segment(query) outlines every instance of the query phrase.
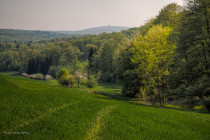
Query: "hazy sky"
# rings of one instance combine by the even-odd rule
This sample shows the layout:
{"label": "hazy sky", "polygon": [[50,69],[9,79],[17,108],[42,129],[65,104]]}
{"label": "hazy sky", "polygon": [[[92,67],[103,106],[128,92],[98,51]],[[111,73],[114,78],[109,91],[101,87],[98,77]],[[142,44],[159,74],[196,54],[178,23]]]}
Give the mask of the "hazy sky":
{"label": "hazy sky", "polygon": [[161,8],[166,5],[170,3],[175,2],[182,5],[182,0],[0,0],[0,28],[7,29],[16,29],[39,30],[79,30],[92,27],[105,26],[109,25],[133,27],[138,27],[143,24],[144,24],[146,20],[157,15]]}

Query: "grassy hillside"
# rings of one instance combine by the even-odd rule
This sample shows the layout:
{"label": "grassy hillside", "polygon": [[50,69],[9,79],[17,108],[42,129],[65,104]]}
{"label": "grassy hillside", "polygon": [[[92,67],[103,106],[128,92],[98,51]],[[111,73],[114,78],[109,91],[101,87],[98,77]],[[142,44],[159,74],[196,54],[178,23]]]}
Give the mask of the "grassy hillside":
{"label": "grassy hillside", "polygon": [[[194,139],[205,140],[210,139],[210,114],[206,113],[206,114],[180,110],[176,109],[171,109],[149,106],[138,105],[131,101],[121,100],[112,98],[109,96],[91,93],[86,89],[60,87],[55,80],[43,81],[38,81],[18,76],[12,76],[1,72],[0,77],[0,139],[8,138],[23,139],[42,139],[48,138],[49,139],[162,139]],[[114,92],[119,93],[120,87],[100,84],[95,90],[98,91],[110,93]]]}

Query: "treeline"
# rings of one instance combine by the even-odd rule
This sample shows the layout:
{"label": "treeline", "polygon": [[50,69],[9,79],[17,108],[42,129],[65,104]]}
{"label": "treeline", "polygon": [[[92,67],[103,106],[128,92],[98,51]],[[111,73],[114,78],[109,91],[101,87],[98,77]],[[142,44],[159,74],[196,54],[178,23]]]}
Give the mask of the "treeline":
{"label": "treeline", "polygon": [[0,42],[12,42],[16,41],[23,42],[30,42],[28,41],[36,42],[42,40],[46,40],[54,38],[66,37],[73,36],[77,36],[79,35],[72,34],[58,33],[60,32],[47,31],[31,30],[23,30],[7,29],[0,29]]}
{"label": "treeline", "polygon": [[148,21],[144,26],[123,31],[119,33],[115,33],[109,34],[103,33],[99,35],[88,35],[80,37],[61,38],[54,40],[37,43],[0,43],[0,70],[3,71],[15,70],[20,72],[49,74],[55,77],[57,72],[62,68],[66,68],[70,74],[74,74],[76,71],[80,71],[82,75],[87,77],[92,76],[104,82],[115,82],[123,84],[123,94],[127,96],[138,97],[145,101],[162,104],[169,103],[177,103],[192,108],[196,106],[205,106],[209,109],[210,99],[209,97],[210,93],[210,44],[209,46],[210,38],[209,22],[210,16],[210,3],[206,0],[188,0],[185,6],[182,7],[174,3],[167,5],[160,11],[158,16]]}

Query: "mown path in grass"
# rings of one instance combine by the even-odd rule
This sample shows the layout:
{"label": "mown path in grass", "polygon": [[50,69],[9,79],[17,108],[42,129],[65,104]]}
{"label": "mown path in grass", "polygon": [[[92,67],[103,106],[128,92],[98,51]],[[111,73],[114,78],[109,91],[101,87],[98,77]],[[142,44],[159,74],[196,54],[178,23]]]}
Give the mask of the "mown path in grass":
{"label": "mown path in grass", "polygon": [[[151,139],[183,139],[190,140],[194,139],[205,140],[210,139],[210,117],[209,113],[198,113],[190,111],[186,111],[156,107],[138,105],[131,101],[112,98],[112,96],[108,96],[86,92],[82,89],[61,87],[54,81],[38,81],[18,76],[2,75],[0,74],[0,133],[0,139],[71,139],[75,140],[86,139],[146,139],[150,140]],[[112,92],[113,89],[109,89],[106,85],[104,90],[102,84],[97,89],[104,91]]]}
{"label": "mown path in grass", "polygon": [[100,138],[98,134],[101,129],[101,128],[104,124],[104,120],[103,120],[104,118],[109,116],[110,112],[114,109],[114,106],[106,106],[108,107],[104,108],[101,110],[100,111],[97,115],[97,116],[92,128],[90,130],[85,138],[85,140],[91,140]]}

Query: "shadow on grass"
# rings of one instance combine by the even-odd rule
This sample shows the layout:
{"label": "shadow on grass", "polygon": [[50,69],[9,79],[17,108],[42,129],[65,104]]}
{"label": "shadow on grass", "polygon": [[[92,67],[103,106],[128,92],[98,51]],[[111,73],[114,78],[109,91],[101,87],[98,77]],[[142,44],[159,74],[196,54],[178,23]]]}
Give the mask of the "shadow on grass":
{"label": "shadow on grass", "polygon": [[117,89],[121,90],[121,86],[117,84],[113,83],[103,83],[99,82],[97,86],[102,87],[105,89]]}
{"label": "shadow on grass", "polygon": [[135,103],[133,104],[144,106],[152,107],[157,108],[168,109],[172,110],[171,109],[179,111],[183,111],[192,112],[198,113],[209,114],[210,113],[207,109],[203,108],[204,109],[199,109],[185,108],[181,107],[177,108],[176,106],[174,107],[170,107],[166,105],[167,106],[163,106],[152,104],[151,105],[140,103]]}
{"label": "shadow on grass", "polygon": [[131,98],[125,96],[124,97],[122,93],[118,93],[112,94],[104,92],[98,91],[93,91],[93,93],[103,95],[109,97],[105,99],[111,99],[109,98],[118,100],[123,101],[131,101]]}
{"label": "shadow on grass", "polygon": [[121,93],[116,94],[112,94],[104,92],[97,91],[93,91],[93,93],[103,95],[107,97],[97,97],[100,98],[111,100],[114,99],[112,100],[125,101],[130,101],[126,103],[131,104],[132,104],[144,106],[158,108],[167,109],[171,109],[169,110],[174,109],[172,110],[182,111],[193,112],[197,113],[210,114],[210,112],[208,110],[204,109],[199,109],[183,108],[177,108],[176,106],[174,107],[170,107],[166,105],[167,106],[161,106],[153,104],[147,105],[149,104],[137,103],[138,99],[137,98],[133,98],[125,96]]}

